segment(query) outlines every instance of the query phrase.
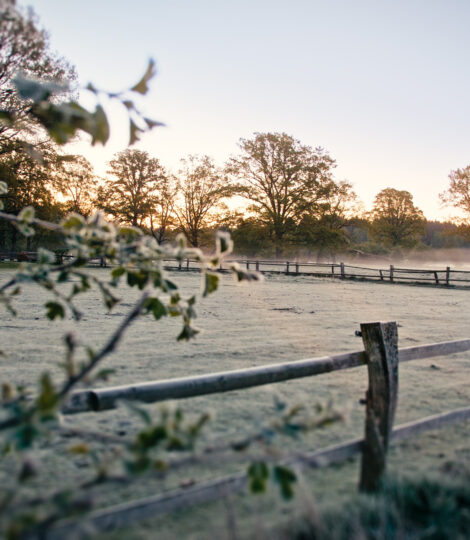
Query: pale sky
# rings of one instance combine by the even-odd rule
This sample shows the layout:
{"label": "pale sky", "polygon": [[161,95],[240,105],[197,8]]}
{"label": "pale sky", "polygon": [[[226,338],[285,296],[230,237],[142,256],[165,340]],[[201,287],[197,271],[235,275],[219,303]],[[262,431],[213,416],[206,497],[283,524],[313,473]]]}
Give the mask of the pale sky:
{"label": "pale sky", "polygon": [[[236,151],[239,137],[249,138],[254,131],[285,131],[309,146],[323,146],[338,163],[334,176],[351,182],[368,209],[376,193],[387,187],[409,190],[428,219],[443,219],[455,212],[439,208],[438,194],[447,187],[449,171],[470,165],[470,0],[79,0],[18,0],[21,5],[32,5],[50,34],[52,47],[75,64],[82,84],[92,81],[97,86],[113,91],[129,87],[139,79],[150,56],[157,61],[158,75],[152,82],[150,94],[141,102],[146,114],[168,125],[145,136],[136,147],[147,151],[175,171],[182,156],[201,153],[210,155],[221,165]],[[116,114],[115,136],[109,145],[85,152],[101,175],[114,152],[124,149],[128,135]]]}

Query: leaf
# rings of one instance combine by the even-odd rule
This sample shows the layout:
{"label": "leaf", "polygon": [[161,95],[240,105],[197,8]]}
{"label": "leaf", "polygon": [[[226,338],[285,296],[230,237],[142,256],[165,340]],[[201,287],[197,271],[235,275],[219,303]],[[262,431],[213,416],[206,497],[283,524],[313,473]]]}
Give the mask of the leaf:
{"label": "leaf", "polygon": [[54,302],[47,302],[45,305],[46,309],[47,307],[47,312],[46,316],[51,320],[53,320],[58,317],[64,319],[65,315],[65,311],[63,307],[60,303]]}
{"label": "leaf", "polygon": [[152,129],[155,127],[164,127],[165,125],[164,123],[157,121],[155,121],[149,118],[145,117],[143,117],[143,119],[145,122],[148,128],[148,129]]}
{"label": "leaf", "polygon": [[293,485],[297,480],[295,473],[290,469],[286,467],[282,466],[275,466],[273,472],[275,482],[279,484],[280,491],[282,496],[285,500],[291,499],[294,494]]}
{"label": "leaf", "polygon": [[188,324],[183,325],[183,329],[177,338],[177,341],[188,341],[197,335],[200,331],[197,329]]}
{"label": "leaf", "polygon": [[87,84],[86,89],[95,94],[99,93],[97,89],[91,82]]}
{"label": "leaf", "polygon": [[132,91],[142,94],[140,95],[145,95],[148,91],[148,83],[156,74],[156,69],[154,60],[150,58],[145,74],[137,84],[131,88],[131,92]]}
{"label": "leaf", "polygon": [[46,413],[46,415],[52,411],[53,411],[59,401],[59,395],[55,390],[49,374],[48,372],[41,374],[40,383],[40,393],[37,399],[37,408],[40,413]]}
{"label": "leaf", "polygon": [[69,447],[67,451],[73,454],[85,455],[89,453],[90,449],[88,445],[86,443],[82,442]]}
{"label": "leaf", "polygon": [[219,278],[220,279],[218,275],[213,273],[207,272],[205,276],[203,293],[202,296],[205,297],[217,290],[219,282]]}
{"label": "leaf", "polygon": [[143,128],[138,127],[132,119],[130,119],[130,133],[129,146],[131,146],[140,139],[140,135],[139,134],[144,132]]}
{"label": "leaf", "polygon": [[134,103],[132,101],[128,100],[123,100],[122,103],[128,110],[134,110]]}
{"label": "leaf", "polygon": [[94,128],[91,132],[92,138],[91,144],[94,145],[97,141],[105,145],[109,138],[110,132],[108,120],[106,115],[102,106],[98,104],[93,115],[94,121]]}
{"label": "leaf", "polygon": [[113,279],[117,279],[123,275],[124,275],[126,271],[125,268],[121,267],[115,267],[111,272],[111,276]]}
{"label": "leaf", "polygon": [[269,471],[267,466],[265,462],[259,462],[251,463],[248,469],[249,485],[250,489],[252,493],[262,493],[266,491],[267,480],[269,476]]}
{"label": "leaf", "polygon": [[157,298],[148,298],[145,303],[144,307],[147,309],[147,313],[151,311],[156,321],[168,314],[166,308],[162,302]]}

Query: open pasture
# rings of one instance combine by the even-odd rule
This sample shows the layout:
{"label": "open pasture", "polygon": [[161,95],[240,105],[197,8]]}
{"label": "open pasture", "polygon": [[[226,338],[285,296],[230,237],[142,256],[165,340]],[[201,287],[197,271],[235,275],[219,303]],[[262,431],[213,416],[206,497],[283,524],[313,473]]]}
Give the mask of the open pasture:
{"label": "open pasture", "polygon": [[[333,282],[315,278],[278,276],[268,278],[261,284],[238,286],[229,278],[222,279],[221,290],[198,304],[199,327],[205,331],[190,343],[175,343],[179,321],[142,318],[132,326],[120,348],[105,366],[117,369],[109,385],[187,376],[363,349],[362,341],[354,335],[360,323],[381,320],[399,322],[399,347],[470,337],[469,292],[463,291],[349,282]],[[271,412],[274,393],[291,403],[311,405],[331,398],[349,411],[349,422],[315,432],[298,441],[281,441],[282,450],[313,450],[363,434],[364,409],[359,403],[367,386],[366,368],[357,369],[260,388],[182,401],[181,406],[188,411],[212,410],[216,414],[209,437],[233,437],[256,429]],[[45,295],[32,285],[26,285],[18,303],[18,318],[2,313],[1,347],[2,351],[2,378],[20,384],[31,384],[45,368],[55,371],[64,349],[60,338],[72,321],[49,324],[43,319]],[[408,363],[400,367],[400,386],[396,424],[467,405],[470,397],[470,354],[462,354]],[[445,458],[470,461],[470,446],[464,435],[469,426],[462,424],[422,437],[404,445],[406,451],[391,456],[392,467],[424,470],[440,466]],[[82,300],[83,319],[78,326],[83,340],[91,345],[102,343],[131,305],[133,293],[122,289],[122,302],[109,314],[103,312],[97,297],[90,296]],[[137,420],[123,409],[97,414],[89,413],[66,418],[72,424],[111,433],[134,432]],[[336,489],[343,493],[354,488],[357,480],[357,464],[349,464],[317,475],[313,485],[324,497]],[[89,465],[86,458],[65,458],[65,451],[72,441],[58,440],[53,454],[44,453],[44,466],[75,479],[81,478]],[[181,482],[181,475],[165,480],[104,493],[102,502],[106,505],[173,487]],[[198,288],[199,275],[176,273],[172,274],[184,292]],[[212,467],[184,472],[195,478],[225,474],[236,466],[223,466],[217,474]],[[207,523],[210,509],[205,508],[206,518],[195,510],[189,511],[188,519]],[[176,534],[181,523],[170,518],[159,525],[168,527],[169,534]]]}

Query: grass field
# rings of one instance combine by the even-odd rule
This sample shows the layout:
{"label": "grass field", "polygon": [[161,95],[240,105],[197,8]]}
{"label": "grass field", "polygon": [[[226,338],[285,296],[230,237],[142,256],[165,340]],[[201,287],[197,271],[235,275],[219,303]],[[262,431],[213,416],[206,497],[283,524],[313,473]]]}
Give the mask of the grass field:
{"label": "grass field", "polygon": [[[361,322],[397,321],[399,325],[399,346],[405,346],[470,337],[470,292],[463,291],[349,282],[334,282],[314,278],[276,276],[252,286],[236,286],[230,278],[224,278],[220,291],[198,304],[199,326],[205,331],[191,343],[175,343],[178,320],[154,321],[148,318],[137,321],[129,331],[124,343],[105,366],[117,369],[110,385],[193,375],[363,349],[362,341],[353,334]],[[188,412],[212,410],[215,414],[210,437],[232,437],[257,427],[272,410],[274,393],[293,403],[313,404],[330,398],[349,411],[349,422],[312,433],[299,442],[281,441],[279,451],[318,449],[362,434],[364,411],[359,402],[368,384],[365,367],[352,370],[296,381],[180,402]],[[157,526],[160,538],[186,537],[203,538],[230,536],[226,523],[235,521],[244,535],[249,531],[270,536],[273,525],[299,513],[303,506],[311,509],[310,496],[319,502],[347,500],[356,490],[358,466],[356,461],[318,472],[307,471],[297,501],[283,504],[274,492],[265,497],[236,496],[228,506],[221,501],[156,519],[122,533],[109,534],[103,537],[149,538]],[[1,316],[2,379],[29,386],[46,367],[59,376],[57,365],[65,351],[60,336],[73,325],[70,319],[53,325],[43,319],[46,296],[32,285],[26,285],[18,303],[18,317],[14,318],[5,312]],[[403,364],[400,369],[400,388],[396,424],[469,404],[470,397],[470,354],[463,354]],[[421,436],[396,447],[390,455],[390,474],[403,474],[411,472],[445,471],[446,463],[470,463],[469,425],[460,424]],[[83,319],[78,326],[78,333],[86,343],[100,344],[117,325],[134,298],[134,292],[123,289],[121,303],[110,313],[104,313],[97,294],[82,301]],[[110,504],[177,486],[183,480],[220,476],[238,468],[225,465],[216,470],[215,464],[200,470],[195,468],[165,479],[101,493],[99,504]],[[55,485],[53,472],[73,483],[87,474],[90,464],[86,457],[67,457],[66,448],[74,441],[58,439],[53,445],[54,453],[44,450],[41,455],[44,469],[50,472],[42,486]],[[68,419],[74,426],[85,426],[109,433],[124,432],[130,435],[136,428],[136,420],[126,410],[119,410],[99,414],[82,414]],[[173,273],[183,291],[198,288],[199,276],[195,274]],[[0,283],[7,280],[11,272],[5,271],[0,274]],[[7,482],[8,476],[5,470],[2,475]]]}

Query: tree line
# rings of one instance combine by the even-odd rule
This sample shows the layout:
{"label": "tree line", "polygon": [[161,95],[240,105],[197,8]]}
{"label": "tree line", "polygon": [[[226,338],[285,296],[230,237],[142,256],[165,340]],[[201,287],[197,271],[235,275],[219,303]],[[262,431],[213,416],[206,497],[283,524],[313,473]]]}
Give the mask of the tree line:
{"label": "tree line", "polygon": [[[179,232],[183,232],[193,247],[209,245],[214,230],[227,230],[232,234],[238,254],[274,256],[291,253],[314,252],[320,257],[347,251],[381,253],[422,246],[441,247],[467,246],[470,239],[466,220],[458,224],[428,222],[408,191],[387,188],[377,193],[371,212],[364,212],[351,183],[334,178],[335,161],[322,147],[313,148],[285,133],[256,133],[250,138],[238,140],[238,153],[220,167],[207,155],[191,156],[181,160],[178,170],[173,172],[165,168],[158,158],[140,150],[130,149],[117,153],[111,161],[105,179],[98,179],[91,164],[82,156],[65,155],[60,145],[72,137],[77,127],[91,133],[93,142],[106,140],[109,129],[99,105],[92,116],[84,116],[79,107],[59,111],[65,118],[46,134],[39,121],[46,112],[33,108],[25,97],[34,99],[37,88],[23,84],[23,95],[19,95],[13,81],[19,74],[50,80],[50,93],[60,94],[61,85],[74,88],[75,72],[68,62],[50,52],[46,33],[39,29],[33,12],[20,10],[14,0],[5,0],[5,11],[0,20],[0,121],[0,179],[8,184],[8,192],[0,195],[0,199],[7,213],[17,214],[26,206],[34,206],[38,218],[56,222],[72,211],[86,217],[98,209],[118,223],[137,226],[152,234],[159,243],[171,240]],[[58,249],[62,247],[61,239],[55,232],[44,232],[20,241],[16,227],[4,221],[0,226],[0,251],[34,250],[41,245]],[[451,172],[449,189],[440,195],[442,202],[460,208],[470,220],[470,166]],[[141,132],[133,103],[127,99],[124,103],[130,114],[130,141],[135,142]],[[144,90],[153,68],[150,64],[148,73],[132,90],[138,92]],[[144,117],[147,128],[159,124]],[[89,84],[88,91],[99,92]]]}

